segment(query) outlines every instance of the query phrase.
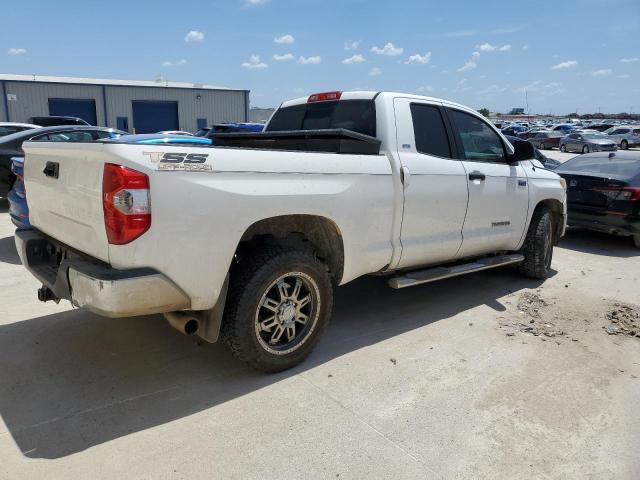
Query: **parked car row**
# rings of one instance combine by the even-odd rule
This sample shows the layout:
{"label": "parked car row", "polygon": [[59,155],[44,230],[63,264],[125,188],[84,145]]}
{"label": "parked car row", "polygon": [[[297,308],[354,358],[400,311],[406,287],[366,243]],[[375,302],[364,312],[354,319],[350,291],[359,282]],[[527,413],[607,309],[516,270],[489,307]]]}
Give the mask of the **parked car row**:
{"label": "parked car row", "polygon": [[595,151],[607,151],[614,150],[610,145],[615,145],[619,148],[625,150],[629,148],[640,147],[640,124],[624,124],[619,121],[580,121],[571,119],[561,123],[555,123],[538,120],[534,122],[520,122],[494,121],[495,125],[500,128],[503,134],[516,136],[521,139],[529,140],[535,147],[543,150],[555,148],[563,149],[570,152],[587,153]]}

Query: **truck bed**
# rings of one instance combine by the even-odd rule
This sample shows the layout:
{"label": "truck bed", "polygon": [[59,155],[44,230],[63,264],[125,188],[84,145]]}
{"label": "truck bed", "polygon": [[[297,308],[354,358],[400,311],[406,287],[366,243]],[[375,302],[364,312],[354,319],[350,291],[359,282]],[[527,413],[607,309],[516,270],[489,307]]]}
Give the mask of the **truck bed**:
{"label": "truck bed", "polygon": [[377,138],[344,129],[326,129],[324,130],[306,130],[288,131],[233,133],[216,133],[209,136],[216,146],[272,150],[307,151],[316,152],[323,152],[345,154],[362,154],[379,155],[381,143]]}

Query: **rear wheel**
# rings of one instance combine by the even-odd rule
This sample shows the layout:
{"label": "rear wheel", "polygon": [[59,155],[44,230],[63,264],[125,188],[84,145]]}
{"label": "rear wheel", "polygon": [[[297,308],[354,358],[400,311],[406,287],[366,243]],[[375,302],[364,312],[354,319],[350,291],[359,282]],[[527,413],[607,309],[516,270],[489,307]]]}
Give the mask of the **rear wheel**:
{"label": "rear wheel", "polygon": [[620,145],[623,150],[627,150],[629,146],[628,147],[628,142],[626,140],[622,140],[621,145]]}
{"label": "rear wheel", "polygon": [[313,350],[330,318],[333,299],[333,291],[327,268],[310,252],[292,247],[278,246],[268,246],[254,256],[241,262],[231,276],[229,294],[221,335],[226,344],[239,359],[264,372],[278,372],[292,367],[303,361]]}
{"label": "rear wheel", "polygon": [[562,144],[560,148],[561,151],[565,153],[567,152],[567,149],[565,144]]}
{"label": "rear wheel", "polygon": [[635,246],[638,248],[640,248],[640,234],[638,235],[634,235],[633,239],[634,239]]}
{"label": "rear wheel", "polygon": [[542,279],[548,278],[551,267],[553,252],[553,213],[547,208],[542,206],[537,208],[533,215],[521,253],[525,256],[525,260],[520,264],[519,268],[521,273],[529,278]]}
{"label": "rear wheel", "polygon": [[582,150],[582,153],[585,154],[590,152],[590,149],[588,145],[585,145]]}

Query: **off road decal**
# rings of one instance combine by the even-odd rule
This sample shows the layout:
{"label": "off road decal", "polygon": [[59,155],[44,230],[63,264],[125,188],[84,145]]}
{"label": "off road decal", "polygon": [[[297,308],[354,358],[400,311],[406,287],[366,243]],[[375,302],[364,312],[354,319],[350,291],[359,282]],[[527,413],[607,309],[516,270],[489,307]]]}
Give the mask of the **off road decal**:
{"label": "off road decal", "polygon": [[151,162],[157,165],[157,170],[172,171],[212,171],[212,165],[206,164],[209,154],[170,152],[141,152],[145,155],[148,156]]}

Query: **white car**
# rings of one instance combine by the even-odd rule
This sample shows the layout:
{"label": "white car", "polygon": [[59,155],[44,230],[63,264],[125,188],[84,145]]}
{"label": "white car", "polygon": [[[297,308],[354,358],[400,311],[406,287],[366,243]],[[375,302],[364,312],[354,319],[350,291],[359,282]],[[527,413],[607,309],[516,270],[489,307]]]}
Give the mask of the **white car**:
{"label": "white car", "polygon": [[163,313],[176,329],[215,342],[220,336],[239,358],[264,371],[275,372],[297,365],[312,351],[331,316],[334,288],[367,274],[388,274],[391,288],[402,288],[513,263],[526,276],[542,279],[549,275],[554,245],[566,231],[566,193],[564,179],[533,162],[533,147],[523,140],[510,144],[492,124],[472,109],[440,99],[390,92],[327,92],[285,102],[274,114],[263,133],[217,136],[217,146],[144,145],[113,142],[69,143],[26,142],[25,176],[33,231],[16,231],[16,245],[23,263],[43,284],[38,296],[42,300],[69,299],[73,305],[110,317]]}
{"label": "white car", "polygon": [[162,131],[158,132],[158,134],[171,135],[177,135],[190,136],[194,136],[192,133],[184,131],[177,131],[173,130],[175,131]]}
{"label": "white car", "polygon": [[624,150],[628,149],[630,147],[640,147],[640,125],[616,125],[602,132],[610,137],[610,139],[617,143],[620,148]]}
{"label": "white car", "polygon": [[0,137],[8,135],[26,130],[37,128],[41,128],[40,126],[32,124],[27,123],[7,122],[0,122]]}

